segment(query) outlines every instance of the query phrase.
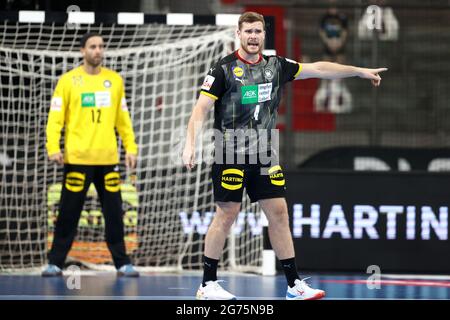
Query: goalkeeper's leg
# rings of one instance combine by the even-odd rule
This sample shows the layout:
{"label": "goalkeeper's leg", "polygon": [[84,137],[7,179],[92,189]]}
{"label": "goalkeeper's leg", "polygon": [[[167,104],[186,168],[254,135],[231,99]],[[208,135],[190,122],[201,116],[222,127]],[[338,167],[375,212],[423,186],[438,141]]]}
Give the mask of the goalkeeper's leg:
{"label": "goalkeeper's leg", "polygon": [[61,269],[63,268],[65,260],[74,240],[80,216],[84,203],[86,195],[92,176],[92,169],[86,166],[72,165],[66,164],[64,168],[64,176],[60,201],[59,212],[55,227],[54,237],[51,249],[48,255],[49,265],[54,265]]}
{"label": "goalkeeper's leg", "polygon": [[124,226],[123,219],[124,213],[122,207],[122,201],[120,189],[120,176],[119,172],[114,170],[119,166],[97,166],[94,177],[94,183],[102,205],[102,210],[105,221],[105,237],[108,248],[112,255],[113,261],[119,275],[136,277],[140,274],[131,266],[131,261],[126,252],[126,248],[124,238]]}

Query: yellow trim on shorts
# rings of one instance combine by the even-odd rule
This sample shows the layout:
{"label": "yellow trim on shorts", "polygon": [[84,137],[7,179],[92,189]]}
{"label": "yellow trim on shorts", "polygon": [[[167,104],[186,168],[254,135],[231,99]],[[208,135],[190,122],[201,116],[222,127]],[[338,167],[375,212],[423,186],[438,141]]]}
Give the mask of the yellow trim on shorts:
{"label": "yellow trim on shorts", "polygon": [[221,181],[221,186],[226,189],[230,190],[234,191],[232,190],[237,190],[242,188],[243,184],[241,183],[237,185],[232,185],[222,182]]}
{"label": "yellow trim on shorts", "polygon": [[225,175],[230,174],[234,174],[238,175],[242,177],[244,176],[244,172],[242,170],[231,168],[232,169],[227,169],[222,172],[222,176]]}
{"label": "yellow trim on shorts", "polygon": [[271,183],[274,185],[280,186],[284,186],[285,185],[285,181],[284,179],[282,180],[272,180],[271,178]]}
{"label": "yellow trim on shorts", "polygon": [[268,170],[269,175],[270,174],[279,170],[281,171],[282,170],[280,166],[281,165],[277,165],[272,167]]}

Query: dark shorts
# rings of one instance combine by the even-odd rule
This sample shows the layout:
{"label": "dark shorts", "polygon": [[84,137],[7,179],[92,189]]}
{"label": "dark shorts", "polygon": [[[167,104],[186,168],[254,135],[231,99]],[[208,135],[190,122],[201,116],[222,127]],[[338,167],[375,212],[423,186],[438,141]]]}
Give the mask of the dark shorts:
{"label": "dark shorts", "polygon": [[234,164],[212,164],[212,175],[214,191],[214,202],[242,202],[244,187],[252,203],[259,200],[272,198],[285,197],[286,188],[284,175],[281,166],[277,165],[244,164],[240,165]]}

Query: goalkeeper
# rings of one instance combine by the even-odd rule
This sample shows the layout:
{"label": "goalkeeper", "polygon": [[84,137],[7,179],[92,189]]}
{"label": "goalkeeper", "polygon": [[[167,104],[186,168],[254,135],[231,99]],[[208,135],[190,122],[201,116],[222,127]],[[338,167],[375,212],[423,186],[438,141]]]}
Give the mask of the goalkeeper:
{"label": "goalkeeper", "polygon": [[[125,246],[122,202],[120,188],[119,159],[115,128],[121,137],[126,151],[125,161],[128,168],[136,168],[137,147],[125,96],[123,79],[119,74],[102,66],[105,47],[102,36],[95,33],[87,33],[81,39],[81,52],[84,64],[62,75],[58,82],[52,98],[46,131],[47,137],[46,149],[50,160],[64,166],[64,176],[58,217],[56,223],[52,247],[48,255],[49,264],[42,273],[43,276],[60,276],[67,255],[75,237],[80,216],[89,186],[93,181],[100,200],[105,221],[105,230],[106,242],[119,276],[140,276],[132,265]],[[61,129],[65,126],[64,153],[60,149]]]}
{"label": "goalkeeper", "polygon": [[[229,231],[239,212],[244,188],[253,202],[259,202],[269,222],[269,233],[271,244],[284,270],[288,285],[286,293],[286,299],[308,300],[321,298],[325,295],[324,291],[309,287],[307,283],[299,278],[295,261],[294,250],[288,219],[288,211],[285,199],[285,180],[269,135],[275,127],[277,110],[281,97],[283,85],[292,80],[312,78],[333,79],[351,77],[358,77],[371,80],[374,86],[378,86],[381,80],[379,73],[387,69],[369,69],[326,62],[300,63],[278,56],[261,55],[265,38],[265,24],[263,16],[252,12],[247,12],[240,16],[237,34],[241,44],[238,50],[225,57],[212,66],[203,83],[198,100],[193,109],[186,135],[187,139],[183,154],[183,164],[190,169],[194,166],[195,144],[197,134],[208,112],[214,107],[214,128],[222,133],[220,139],[215,135],[216,150],[212,173],[216,213],[205,237],[203,280],[197,292],[197,299],[235,299],[233,295],[221,287],[217,280],[217,266]],[[260,160],[265,152],[272,159],[268,162]]]}

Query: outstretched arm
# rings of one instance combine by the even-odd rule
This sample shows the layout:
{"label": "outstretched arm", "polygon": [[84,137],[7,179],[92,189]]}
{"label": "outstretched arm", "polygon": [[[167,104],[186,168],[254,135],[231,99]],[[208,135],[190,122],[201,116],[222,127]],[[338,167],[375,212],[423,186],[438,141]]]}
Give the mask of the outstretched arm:
{"label": "outstretched arm", "polygon": [[374,86],[379,86],[381,81],[379,73],[389,70],[386,68],[377,68],[375,69],[363,68],[335,63],[330,62],[320,61],[321,62],[309,63],[303,63],[301,72],[296,79],[320,78],[321,79],[338,79],[352,77],[358,77],[371,80]]}

